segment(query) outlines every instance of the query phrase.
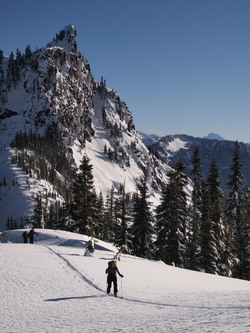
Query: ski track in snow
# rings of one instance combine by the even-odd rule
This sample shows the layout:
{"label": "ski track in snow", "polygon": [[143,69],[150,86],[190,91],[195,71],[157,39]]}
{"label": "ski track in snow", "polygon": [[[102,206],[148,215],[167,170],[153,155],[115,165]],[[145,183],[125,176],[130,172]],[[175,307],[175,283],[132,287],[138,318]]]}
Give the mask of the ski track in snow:
{"label": "ski track in snow", "polygon": [[47,246],[46,246],[47,248],[61,259],[69,266],[69,268],[76,272],[78,275],[90,285],[94,288],[98,290],[99,291],[104,292],[104,290],[100,288],[89,280],[89,279],[85,276],[67,259],[61,254],[52,249],[51,247]]}

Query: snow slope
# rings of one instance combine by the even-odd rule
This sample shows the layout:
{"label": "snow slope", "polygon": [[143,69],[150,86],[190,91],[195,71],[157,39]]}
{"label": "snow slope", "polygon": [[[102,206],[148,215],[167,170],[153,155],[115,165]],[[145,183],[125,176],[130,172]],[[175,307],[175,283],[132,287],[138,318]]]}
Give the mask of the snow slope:
{"label": "snow slope", "polygon": [[[0,153],[0,168],[1,172],[0,185],[0,232],[6,229],[8,218],[11,218],[18,223],[27,216],[33,216],[34,197],[40,193],[44,196],[48,193],[48,199],[49,203],[54,201],[51,194],[55,192],[51,184],[43,180],[39,180],[34,177],[29,177],[29,175],[15,164],[11,163],[11,157],[15,155],[14,150],[8,147],[1,150]],[[1,186],[3,182],[3,178],[5,181],[7,186]],[[60,196],[57,194],[57,200],[61,200]]]}
{"label": "snow slope", "polygon": [[94,256],[83,256],[85,243],[89,239],[85,236],[62,231],[39,229],[34,245],[22,243],[21,235],[23,230],[8,231],[9,243],[0,243],[0,278],[1,282],[0,329],[1,333],[44,332],[71,332],[75,333],[106,332],[198,332],[233,332],[237,333],[250,332],[250,282],[185,270],[165,265],[161,262],[146,260],[128,255],[123,255],[118,263],[119,270],[124,275],[124,279],[118,278],[119,298],[106,296],[106,278],[105,271],[108,261],[114,257],[116,250],[112,245],[96,240]]}

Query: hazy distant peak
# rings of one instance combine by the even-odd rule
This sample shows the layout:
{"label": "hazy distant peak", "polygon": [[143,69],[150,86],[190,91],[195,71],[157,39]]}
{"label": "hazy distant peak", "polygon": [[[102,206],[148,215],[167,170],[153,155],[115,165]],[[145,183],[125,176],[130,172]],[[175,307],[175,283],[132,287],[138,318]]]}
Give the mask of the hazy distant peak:
{"label": "hazy distant peak", "polygon": [[158,142],[161,137],[155,134],[148,134],[138,131],[138,134],[141,136],[142,140],[146,146],[149,146],[157,142]]}
{"label": "hazy distant peak", "polygon": [[225,141],[225,139],[223,138],[218,134],[211,132],[213,133],[209,133],[207,136],[203,137],[206,139],[215,140]]}

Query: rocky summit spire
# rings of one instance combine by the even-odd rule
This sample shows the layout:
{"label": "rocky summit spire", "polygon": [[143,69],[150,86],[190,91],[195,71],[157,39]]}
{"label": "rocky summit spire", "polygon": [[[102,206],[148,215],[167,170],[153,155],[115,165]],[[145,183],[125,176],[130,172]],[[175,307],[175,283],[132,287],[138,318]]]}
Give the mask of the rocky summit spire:
{"label": "rocky summit spire", "polygon": [[75,26],[71,25],[67,25],[66,27],[59,32],[59,34],[56,34],[56,38],[52,42],[47,45],[47,47],[59,46],[60,47],[67,48],[65,49],[69,48],[71,49],[72,47],[77,48],[76,39],[76,35],[77,35]]}
{"label": "rocky summit spire", "polygon": [[71,25],[67,25],[66,28],[65,26],[63,30],[69,35],[69,34],[75,37],[76,37],[76,29],[74,25],[70,24]]}

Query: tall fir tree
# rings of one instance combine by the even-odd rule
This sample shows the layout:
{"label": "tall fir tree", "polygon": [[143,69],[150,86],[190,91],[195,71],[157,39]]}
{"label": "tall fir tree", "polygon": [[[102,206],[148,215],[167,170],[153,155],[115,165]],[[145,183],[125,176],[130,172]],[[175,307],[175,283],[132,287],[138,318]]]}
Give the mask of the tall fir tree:
{"label": "tall fir tree", "polygon": [[95,237],[100,238],[102,238],[102,227],[104,223],[105,216],[104,215],[105,211],[104,206],[104,201],[102,192],[99,192],[101,193],[97,196],[97,200],[96,217],[96,222],[97,220],[95,231]]}
{"label": "tall fir tree", "polygon": [[228,195],[226,211],[228,222],[228,233],[231,240],[230,246],[231,244],[231,250],[235,259],[233,267],[233,276],[239,278],[244,278],[245,274],[246,264],[245,254],[247,253],[247,248],[250,244],[247,244],[246,224],[249,219],[247,212],[247,199],[243,197],[243,184],[244,176],[243,178],[242,168],[243,168],[240,156],[240,146],[238,142],[235,142],[235,146],[234,155],[232,160],[232,164],[230,169],[231,173],[228,178],[228,183],[229,195]]}
{"label": "tall fir tree", "polygon": [[153,215],[151,209],[151,205],[149,201],[149,190],[147,182],[148,180],[148,175],[146,170],[143,175],[140,179],[137,185],[137,192],[134,196],[133,210],[132,235],[133,235],[132,242],[132,253],[137,256],[145,258],[153,258],[154,254],[154,247],[152,239],[153,234],[154,230],[153,226],[154,222]]}
{"label": "tall fir tree", "polygon": [[193,188],[191,197],[190,216],[189,222],[187,230],[187,242],[186,259],[186,263],[185,267],[194,270],[199,270],[199,262],[200,240],[200,228],[201,224],[202,204],[203,182],[201,170],[201,160],[199,154],[199,150],[200,149],[196,148],[193,153],[191,161],[193,166],[192,170],[192,174]]}
{"label": "tall fir tree", "polygon": [[201,269],[208,273],[217,274],[224,273],[226,258],[224,257],[225,253],[225,234],[223,210],[223,195],[220,187],[219,174],[216,162],[213,160],[210,165],[206,188],[203,193],[202,223],[201,224],[201,246],[200,261]]}
{"label": "tall fir tree", "polygon": [[115,206],[114,191],[114,187],[113,184],[106,198],[104,212],[104,219],[103,223],[101,227],[101,231],[102,239],[107,242],[114,243],[115,237],[114,227],[115,223]]}
{"label": "tall fir tree", "polygon": [[89,158],[85,155],[84,155],[78,170],[79,171],[76,175],[72,186],[73,201],[70,205],[70,210],[73,221],[74,221],[73,230],[82,233],[86,234],[91,237],[95,236],[95,231],[97,220],[97,198],[94,187],[93,175],[92,171],[93,167],[90,163]]}
{"label": "tall fir tree", "polygon": [[244,224],[242,230],[243,238],[242,236],[243,241],[241,258],[240,256],[241,263],[240,267],[241,269],[240,274],[240,278],[247,280],[250,280],[250,188],[249,188],[244,191],[245,211],[245,217]]}
{"label": "tall fir tree", "polygon": [[3,54],[3,50],[0,49],[0,68],[1,68],[3,61],[4,57]]}
{"label": "tall fir tree", "polygon": [[185,267],[185,256],[186,248],[185,244],[186,240],[186,225],[188,217],[187,210],[187,196],[185,191],[185,187],[187,184],[187,176],[183,173],[184,167],[182,163],[178,162],[176,165],[174,170],[168,174],[169,178],[169,182],[162,194],[161,203],[157,208],[156,213],[157,222],[156,227],[157,238],[156,240],[157,254],[158,258],[162,260],[166,263],[181,267]]}
{"label": "tall fir tree", "polygon": [[155,243],[156,249],[156,260],[162,260],[166,263],[172,262],[170,256],[168,252],[168,243],[171,223],[173,202],[174,202],[172,192],[173,194],[172,186],[171,181],[163,190],[161,196],[161,203],[157,206],[156,211],[156,235],[157,235]]}
{"label": "tall fir tree", "polygon": [[35,203],[33,211],[33,215],[31,220],[34,226],[38,228],[44,228],[45,224],[44,219],[45,211],[45,207],[43,206],[41,194],[38,194],[35,199]]}
{"label": "tall fir tree", "polygon": [[116,214],[115,235],[115,239],[114,244],[119,248],[123,247],[124,246],[127,250],[131,250],[132,246],[132,238],[130,225],[132,220],[132,217],[128,206],[129,204],[129,200],[125,190],[125,184],[121,187],[120,194],[116,201],[115,206],[116,204]]}

